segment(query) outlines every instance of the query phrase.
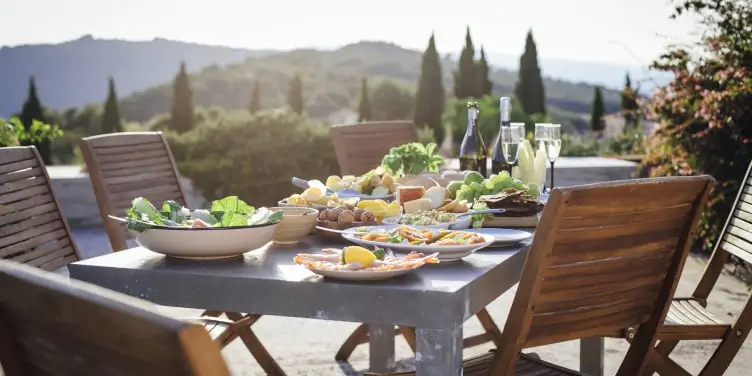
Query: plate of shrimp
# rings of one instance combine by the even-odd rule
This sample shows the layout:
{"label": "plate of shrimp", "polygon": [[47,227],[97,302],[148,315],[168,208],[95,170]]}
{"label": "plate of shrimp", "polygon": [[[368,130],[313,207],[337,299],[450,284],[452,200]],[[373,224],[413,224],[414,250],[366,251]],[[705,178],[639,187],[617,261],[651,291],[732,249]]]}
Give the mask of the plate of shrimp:
{"label": "plate of shrimp", "polygon": [[438,253],[438,259],[443,262],[457,261],[473,253],[494,243],[495,239],[492,235],[476,233],[467,231],[459,231],[444,229],[416,228],[411,226],[403,225],[398,227],[390,226],[367,226],[358,228],[342,234],[343,238],[358,245],[388,248],[398,252]]}
{"label": "plate of shrimp", "polygon": [[400,276],[425,265],[439,263],[438,254],[425,255],[418,252],[412,252],[403,257],[396,257],[391,250],[377,249],[372,251],[362,247],[353,246],[342,249],[326,248],[315,254],[302,253],[295,256],[293,261],[297,264],[306,268],[312,272],[327,278],[356,281],[371,281],[388,279]]}

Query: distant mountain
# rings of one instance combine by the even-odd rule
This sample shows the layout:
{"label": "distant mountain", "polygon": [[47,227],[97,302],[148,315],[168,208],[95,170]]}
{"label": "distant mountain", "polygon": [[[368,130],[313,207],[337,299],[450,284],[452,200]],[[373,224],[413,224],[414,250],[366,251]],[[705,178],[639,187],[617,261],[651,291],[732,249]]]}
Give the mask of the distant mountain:
{"label": "distant mountain", "polygon": [[20,110],[27,93],[29,76],[35,76],[43,104],[59,110],[92,102],[104,101],[107,91],[107,78],[112,75],[116,80],[118,92],[122,96],[165,82],[177,73],[180,63],[183,59],[190,70],[196,70],[214,64],[222,65],[243,60],[248,57],[261,55],[268,52],[195,44],[159,39],[141,42],[95,39],[91,36],[85,36],[79,39],[58,44],[28,45],[13,47],[0,47],[0,116],[8,116]]}
{"label": "distant mountain", "polygon": [[[629,73],[634,84],[639,84],[641,94],[648,94],[654,91],[657,87],[667,84],[673,78],[670,73],[654,71],[645,66],[633,65],[624,65],[596,62],[561,59],[540,59],[540,65],[544,76],[574,82],[581,82],[600,85],[604,87],[619,90],[623,88],[626,73]],[[519,56],[489,53],[488,58],[494,66],[514,70],[519,68]]]}
{"label": "distant mountain", "polygon": [[[0,48],[0,117],[19,111],[25,98],[29,76],[36,76],[42,102],[47,106],[60,110],[93,102],[102,102],[106,95],[107,77],[111,75],[115,78],[122,103],[121,111],[126,120],[145,121],[157,114],[168,111],[171,99],[169,83],[184,59],[191,72],[197,106],[208,107],[242,108],[247,104],[253,81],[260,80],[264,105],[271,106],[283,103],[288,80],[294,73],[302,73],[304,82],[307,114],[320,120],[339,109],[353,107],[361,77],[395,79],[413,88],[419,77],[421,52],[382,42],[359,42],[334,50],[304,49],[284,52],[240,49],[158,39],[142,42],[96,39],[86,36],[79,39],[55,45],[36,45]],[[622,67],[611,67],[598,63],[557,61],[549,62],[544,59],[542,63],[545,77],[546,93],[551,112],[582,122],[589,115],[593,92],[591,81],[601,84],[611,79],[614,84],[608,86],[616,88],[621,86],[625,71]],[[512,93],[516,79],[516,57],[488,55],[493,67],[492,78],[495,95]],[[604,90],[607,112],[615,111],[619,105],[618,91]],[[443,64],[447,96],[451,96],[451,71],[456,65],[456,61],[445,60]]]}

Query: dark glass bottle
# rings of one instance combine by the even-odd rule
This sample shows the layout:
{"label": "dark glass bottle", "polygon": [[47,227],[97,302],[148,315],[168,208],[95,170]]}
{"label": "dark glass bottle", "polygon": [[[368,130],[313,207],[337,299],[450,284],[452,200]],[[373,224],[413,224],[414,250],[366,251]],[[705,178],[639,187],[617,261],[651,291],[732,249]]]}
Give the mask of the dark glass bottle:
{"label": "dark glass bottle", "polygon": [[477,102],[471,101],[467,101],[467,129],[460,147],[460,170],[464,171],[467,170],[476,171],[482,174],[484,177],[487,176],[487,163],[488,151],[484,143],[478,127],[478,116],[479,112]]}
{"label": "dark glass bottle", "polygon": [[503,152],[501,140],[501,127],[508,127],[511,123],[511,98],[507,97],[502,97],[500,100],[500,130],[493,148],[491,167],[491,173],[498,175],[500,172],[505,170],[511,172],[511,166],[506,159]]}

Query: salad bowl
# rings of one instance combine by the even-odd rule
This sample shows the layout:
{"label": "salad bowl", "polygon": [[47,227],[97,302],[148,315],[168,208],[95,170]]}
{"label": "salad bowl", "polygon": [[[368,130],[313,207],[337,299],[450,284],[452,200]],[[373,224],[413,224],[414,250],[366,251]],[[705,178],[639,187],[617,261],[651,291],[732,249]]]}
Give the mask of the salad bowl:
{"label": "salad bowl", "polygon": [[127,210],[125,218],[110,216],[111,219],[125,223],[127,228],[133,235],[137,244],[154,252],[173,257],[193,259],[218,259],[235,257],[264,246],[273,239],[284,213],[263,208],[256,209],[234,196],[212,202],[211,209],[194,210],[186,208],[174,201],[165,201],[159,210],[143,197],[134,199],[131,208]]}

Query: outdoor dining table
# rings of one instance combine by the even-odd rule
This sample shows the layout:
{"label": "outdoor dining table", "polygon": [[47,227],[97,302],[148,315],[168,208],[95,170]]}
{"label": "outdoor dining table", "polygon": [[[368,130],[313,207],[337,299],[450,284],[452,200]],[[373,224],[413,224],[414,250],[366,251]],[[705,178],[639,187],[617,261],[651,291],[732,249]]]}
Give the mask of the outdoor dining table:
{"label": "outdoor dining table", "polygon": [[[310,235],[299,244],[291,246],[270,245],[233,259],[202,261],[171,258],[137,247],[70,264],[70,277],[166,306],[251,313],[255,314],[369,323],[369,370],[377,372],[388,371],[395,361],[394,325],[415,327],[417,347],[415,359],[417,376],[456,376],[461,374],[463,339],[463,323],[515,285],[519,280],[528,248],[527,244],[504,248],[489,248],[478,251],[458,262],[425,266],[400,277],[384,281],[352,282],[325,279],[293,263],[292,259],[298,252],[314,253],[324,247],[343,247],[345,243],[321,240],[318,236]],[[603,375],[603,338],[581,340],[580,369],[587,374]]]}

